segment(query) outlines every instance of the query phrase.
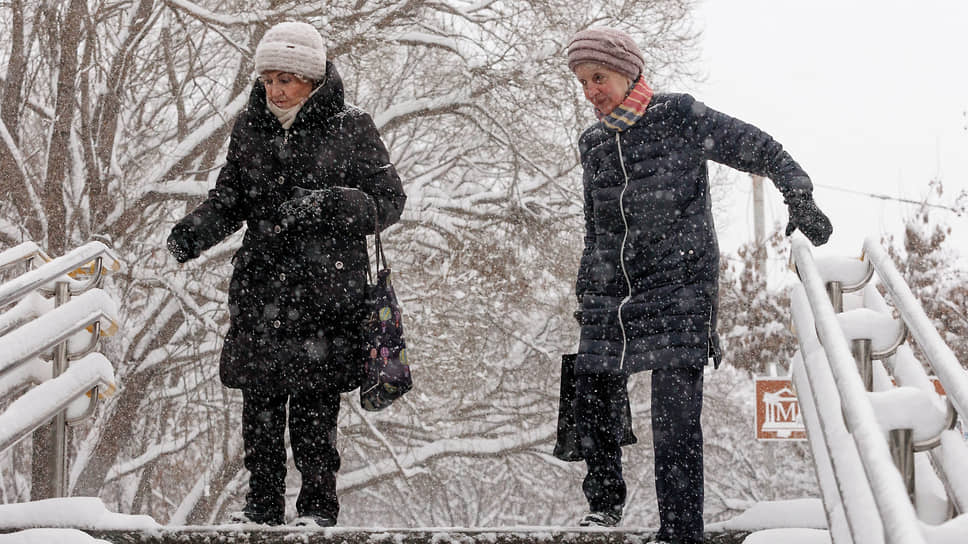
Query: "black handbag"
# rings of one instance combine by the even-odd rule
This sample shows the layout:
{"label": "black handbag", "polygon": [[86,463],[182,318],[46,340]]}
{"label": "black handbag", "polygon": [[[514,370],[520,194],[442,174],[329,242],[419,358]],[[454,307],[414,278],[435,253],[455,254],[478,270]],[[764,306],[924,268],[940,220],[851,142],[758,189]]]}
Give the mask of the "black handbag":
{"label": "black handbag", "polygon": [[[578,354],[563,354],[561,360],[561,376],[556,444],[552,455],[564,461],[582,461],[584,457],[581,451],[576,428],[574,407],[576,398],[575,363]],[[622,389],[626,411],[624,422],[623,437],[621,441],[622,446],[636,443],[637,439],[633,432],[631,421],[631,410],[626,388]]]}
{"label": "black handbag", "polygon": [[380,231],[378,223],[375,234],[377,268],[375,284],[367,266],[367,272],[370,281],[367,287],[366,304],[367,315],[363,327],[364,350],[363,359],[363,376],[360,388],[360,402],[363,409],[370,411],[383,410],[412,388],[413,384],[402,325],[402,311],[391,282],[391,271],[387,264],[380,238]]}

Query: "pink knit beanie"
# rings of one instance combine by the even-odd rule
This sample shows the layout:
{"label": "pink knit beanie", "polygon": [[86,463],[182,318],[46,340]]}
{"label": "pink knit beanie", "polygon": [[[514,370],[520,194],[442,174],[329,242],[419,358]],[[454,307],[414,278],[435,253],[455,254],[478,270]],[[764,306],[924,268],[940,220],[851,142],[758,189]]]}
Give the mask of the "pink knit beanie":
{"label": "pink knit beanie", "polygon": [[326,48],[322,37],[313,25],[302,22],[283,22],[275,25],[267,31],[257,46],[255,53],[255,72],[259,74],[275,70],[297,74],[313,81],[320,81],[325,78],[326,68]]}
{"label": "pink knit beanie", "polygon": [[626,76],[634,82],[641,73],[644,66],[644,57],[634,40],[631,36],[622,31],[610,28],[599,27],[586,29],[576,33],[570,42],[567,51],[569,68],[573,71],[578,64],[590,62],[602,65]]}

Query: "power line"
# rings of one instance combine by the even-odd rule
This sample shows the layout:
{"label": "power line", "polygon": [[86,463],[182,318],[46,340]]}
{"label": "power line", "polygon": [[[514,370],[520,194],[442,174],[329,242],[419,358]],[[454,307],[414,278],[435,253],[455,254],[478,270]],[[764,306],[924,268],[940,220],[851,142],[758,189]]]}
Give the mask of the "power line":
{"label": "power line", "polygon": [[941,209],[953,212],[960,216],[964,211],[950,206],[935,204],[925,202],[879,194],[870,193],[834,186],[814,183],[815,186],[837,191],[860,195],[883,200],[900,202]]}

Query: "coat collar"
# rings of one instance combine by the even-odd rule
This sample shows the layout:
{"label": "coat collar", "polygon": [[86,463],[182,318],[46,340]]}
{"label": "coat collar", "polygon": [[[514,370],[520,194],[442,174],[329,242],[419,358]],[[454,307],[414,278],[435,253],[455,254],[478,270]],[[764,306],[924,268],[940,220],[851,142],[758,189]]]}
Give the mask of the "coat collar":
{"label": "coat collar", "polygon": [[[319,88],[302,106],[293,123],[293,127],[306,123],[317,123],[333,117],[345,108],[344,89],[340,75],[332,62],[326,61],[326,78]],[[278,125],[275,115],[268,110],[265,89],[261,83],[256,82],[251,90],[248,109],[255,117]]]}

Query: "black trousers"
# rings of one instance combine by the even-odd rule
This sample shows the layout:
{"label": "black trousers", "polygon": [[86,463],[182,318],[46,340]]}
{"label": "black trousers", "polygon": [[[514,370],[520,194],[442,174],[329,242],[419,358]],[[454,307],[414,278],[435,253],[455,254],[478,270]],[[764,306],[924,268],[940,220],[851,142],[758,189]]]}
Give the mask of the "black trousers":
{"label": "black trousers", "polygon": [[[652,426],[655,466],[655,483],[660,520],[659,539],[690,543],[703,541],[703,440],[700,420],[702,404],[703,373],[701,369],[678,368],[652,370]],[[588,470],[582,487],[591,510],[621,512],[626,498],[626,487],[622,474],[621,450],[620,443],[623,434],[625,412],[618,392],[626,387],[626,377],[603,375],[579,375],[576,379],[576,427]]]}
{"label": "black trousers", "polygon": [[652,374],[652,425],[655,465],[655,483],[660,520],[660,527],[657,537],[661,540],[678,540],[685,543],[703,543],[703,501],[704,497],[703,468],[703,439],[700,419],[702,405],[703,369],[682,368],[678,369],[654,370]]}
{"label": "black trousers", "polygon": [[621,440],[623,435],[626,411],[621,392],[626,386],[626,376],[580,374],[576,376],[575,423],[581,452],[586,462],[587,473],[583,483],[583,490],[592,512],[613,512],[620,515],[626,499],[626,487],[622,473],[622,461]]}
{"label": "black trousers", "polygon": [[247,504],[258,511],[272,515],[281,521],[285,511],[285,483],[287,458],[284,439],[288,407],[290,439],[295,464],[302,476],[302,484],[296,505],[298,515],[314,514],[337,519],[339,507],[336,491],[336,473],[340,467],[340,457],[336,447],[337,421],[340,400],[339,391],[316,390],[302,393],[267,395],[243,389],[243,407],[242,428],[245,451],[244,464],[250,475]]}

